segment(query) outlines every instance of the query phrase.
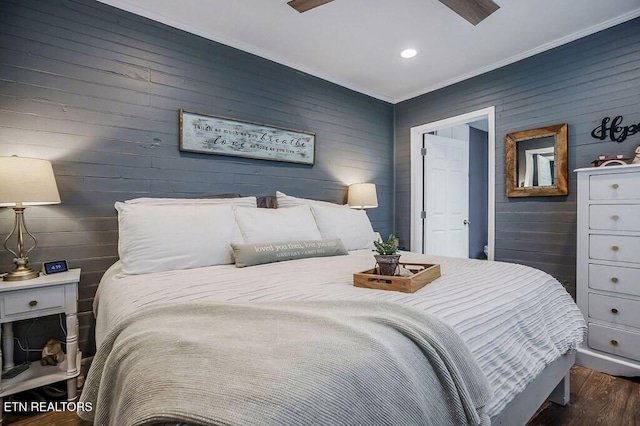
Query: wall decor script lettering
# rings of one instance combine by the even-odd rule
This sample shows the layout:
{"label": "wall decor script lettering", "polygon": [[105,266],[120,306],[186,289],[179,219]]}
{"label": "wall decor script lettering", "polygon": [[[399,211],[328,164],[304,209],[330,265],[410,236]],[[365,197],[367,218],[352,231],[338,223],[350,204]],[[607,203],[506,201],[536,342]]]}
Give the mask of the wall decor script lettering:
{"label": "wall decor script lettering", "polygon": [[627,126],[621,126],[623,120],[623,116],[617,116],[612,119],[608,117],[603,118],[601,124],[591,132],[592,137],[600,140],[604,140],[608,138],[612,141],[620,143],[627,139],[627,137],[640,132],[640,123]]}
{"label": "wall decor script lettering", "polygon": [[306,164],[314,164],[315,156],[315,133],[271,126],[263,124],[224,117],[191,112],[180,108],[180,151],[222,155]]}

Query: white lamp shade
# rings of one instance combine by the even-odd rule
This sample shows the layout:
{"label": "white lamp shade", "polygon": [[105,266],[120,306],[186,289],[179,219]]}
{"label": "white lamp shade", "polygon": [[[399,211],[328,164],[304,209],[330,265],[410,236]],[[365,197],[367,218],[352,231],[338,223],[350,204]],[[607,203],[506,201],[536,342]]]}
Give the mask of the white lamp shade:
{"label": "white lamp shade", "polygon": [[56,204],[60,203],[60,198],[51,163],[45,160],[13,156],[9,157],[0,157],[0,207],[12,207],[20,203],[25,206]]}
{"label": "white lamp shade", "polygon": [[375,184],[371,183],[359,183],[357,184],[353,184],[349,186],[348,197],[348,203],[351,208],[374,208],[378,207],[376,188]]}

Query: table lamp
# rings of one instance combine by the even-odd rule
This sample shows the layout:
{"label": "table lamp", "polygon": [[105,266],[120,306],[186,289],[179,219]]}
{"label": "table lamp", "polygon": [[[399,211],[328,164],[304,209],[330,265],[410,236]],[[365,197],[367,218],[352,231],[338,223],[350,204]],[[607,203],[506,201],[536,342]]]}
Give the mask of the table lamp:
{"label": "table lamp", "polygon": [[348,195],[348,203],[351,208],[365,209],[368,208],[374,208],[378,207],[376,188],[375,184],[371,183],[357,183],[349,186]]}
{"label": "table lamp", "polygon": [[[16,268],[4,276],[4,281],[15,281],[26,280],[38,277],[40,272],[28,268],[28,255],[37,245],[37,239],[27,230],[24,218],[24,211],[26,206],[54,204],[60,203],[60,198],[51,163],[49,161],[40,159],[13,156],[9,157],[0,157],[0,207],[12,207],[15,212],[15,222],[13,231],[4,239],[3,247],[13,255]],[[35,241],[32,247],[25,251],[24,238],[25,233]],[[17,237],[17,247],[14,251],[8,247],[9,241],[15,233]]]}

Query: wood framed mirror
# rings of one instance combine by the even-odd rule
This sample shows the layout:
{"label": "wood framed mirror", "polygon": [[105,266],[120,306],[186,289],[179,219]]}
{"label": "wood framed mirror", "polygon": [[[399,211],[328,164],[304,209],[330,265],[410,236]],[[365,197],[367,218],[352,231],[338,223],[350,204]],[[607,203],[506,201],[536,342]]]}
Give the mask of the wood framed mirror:
{"label": "wood framed mirror", "polygon": [[551,196],[560,196],[568,194],[567,179],[568,174],[567,151],[567,124],[556,125],[506,134],[506,197]]}

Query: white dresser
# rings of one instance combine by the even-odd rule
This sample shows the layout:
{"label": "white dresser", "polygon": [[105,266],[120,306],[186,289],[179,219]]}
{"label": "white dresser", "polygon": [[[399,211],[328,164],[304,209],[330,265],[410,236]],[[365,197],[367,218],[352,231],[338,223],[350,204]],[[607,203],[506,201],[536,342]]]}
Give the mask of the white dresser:
{"label": "white dresser", "polygon": [[624,376],[640,376],[640,164],[599,168],[576,169],[578,179],[577,214],[577,302],[588,324],[588,337],[578,352],[576,362],[580,365],[610,374]]}

